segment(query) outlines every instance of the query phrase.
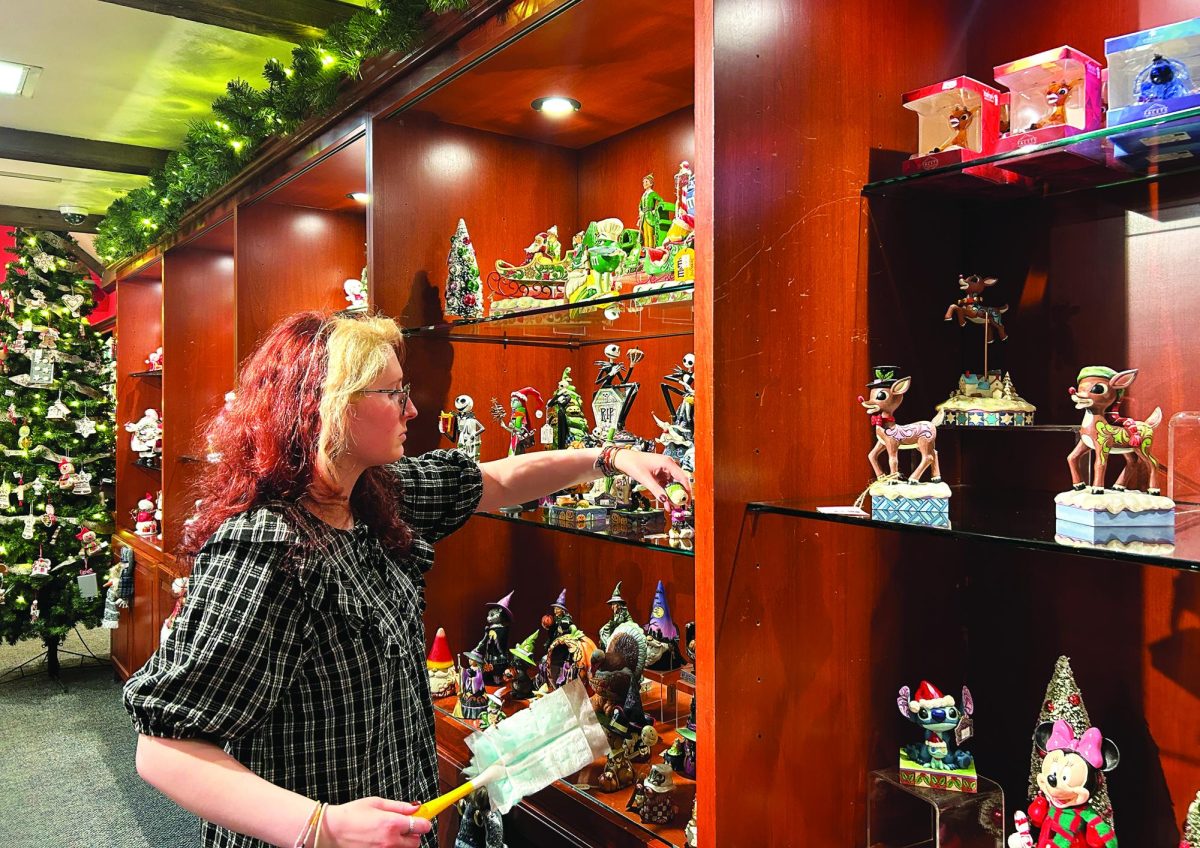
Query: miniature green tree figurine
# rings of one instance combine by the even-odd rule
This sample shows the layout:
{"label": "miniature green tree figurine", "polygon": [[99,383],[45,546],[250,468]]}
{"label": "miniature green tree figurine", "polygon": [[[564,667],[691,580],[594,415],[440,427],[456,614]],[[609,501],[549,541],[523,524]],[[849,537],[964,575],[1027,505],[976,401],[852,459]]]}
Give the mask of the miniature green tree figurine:
{"label": "miniature green tree figurine", "polygon": [[[1067,656],[1059,656],[1053,674],[1047,688],[1036,726],[1046,722],[1062,720],[1070,724],[1076,737],[1080,737],[1092,725]],[[1089,803],[1110,826],[1113,822],[1113,812],[1104,777],[1101,775],[1097,791],[1092,795]],[[1041,771],[1042,758],[1046,755],[1039,751],[1035,741],[1032,747],[1028,795],[1030,800],[1035,799],[1040,791],[1037,784],[1037,778]]]}
{"label": "miniature green tree figurine", "polygon": [[1183,830],[1183,840],[1179,848],[1200,848],[1200,791],[1188,808]]}
{"label": "miniature green tree figurine", "polygon": [[448,278],[446,286],[446,315],[466,319],[483,317],[482,298],[482,287],[479,270],[473,245],[467,231],[465,220],[460,219],[451,241],[451,247],[448,257]]}
{"label": "miniature green tree figurine", "polygon": [[99,625],[105,605],[96,573],[108,569],[101,539],[112,531],[109,497],[113,478],[112,367],[109,343],[84,318],[93,305],[91,277],[73,255],[71,238],[59,233],[16,229],[0,292],[0,371],[6,390],[0,413],[0,638],[10,643],[37,637],[46,646],[48,674],[58,674],[58,645],[77,623]]}

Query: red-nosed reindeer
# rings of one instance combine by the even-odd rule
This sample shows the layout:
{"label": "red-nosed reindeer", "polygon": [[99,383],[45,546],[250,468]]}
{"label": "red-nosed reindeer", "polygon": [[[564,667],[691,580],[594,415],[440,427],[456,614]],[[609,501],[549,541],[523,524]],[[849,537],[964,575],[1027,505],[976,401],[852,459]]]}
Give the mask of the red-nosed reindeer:
{"label": "red-nosed reindeer", "polygon": [[1077,377],[1077,386],[1069,389],[1077,410],[1084,411],[1079,442],[1068,457],[1074,490],[1081,491],[1086,487],[1087,470],[1084,458],[1088,451],[1095,451],[1091,493],[1103,494],[1108,457],[1112,454],[1120,454],[1126,459],[1126,465],[1113,488],[1119,491],[1124,490],[1123,480],[1130,468],[1144,460],[1149,466],[1150,476],[1148,494],[1160,495],[1159,481],[1163,467],[1151,452],[1154,430],[1162,421],[1161,409],[1157,407],[1144,422],[1121,417],[1111,408],[1120,401],[1125,392],[1133,383],[1138,372],[1134,369],[1119,372],[1103,366],[1090,366],[1082,369]]}
{"label": "red-nosed reindeer", "polygon": [[904,425],[896,425],[894,413],[903,400],[903,396],[911,386],[911,377],[903,377],[892,381],[890,372],[876,370],[876,380],[868,385],[869,399],[860,396],[858,400],[871,417],[877,440],[868,457],[877,478],[882,479],[886,476],[878,461],[879,455],[886,451],[891,475],[899,475],[899,450],[915,449],[921,452],[921,461],[909,479],[909,483],[919,483],[926,469],[932,467],[931,483],[941,482],[938,454],[935,448],[937,426],[941,421],[941,412],[931,421],[919,421]]}
{"label": "red-nosed reindeer", "polygon": [[947,322],[956,318],[960,326],[965,326],[965,321],[985,325],[986,342],[992,342],[993,330],[1002,342],[1007,339],[1007,331],[1003,325],[1003,314],[1009,309],[1008,305],[1001,307],[986,307],[983,302],[983,293],[987,288],[996,284],[997,278],[984,278],[976,274],[969,277],[960,276],[959,285],[965,296],[949,306],[944,318]]}
{"label": "red-nosed reindeer", "polygon": [[1050,110],[1043,118],[1032,125],[1030,129],[1039,129],[1052,126],[1063,125],[1067,123],[1067,105],[1075,85],[1067,81],[1054,81],[1045,89],[1044,94],[1045,101]]}
{"label": "red-nosed reindeer", "polygon": [[947,117],[948,123],[953,133],[946,142],[936,148],[932,152],[950,149],[955,147],[968,148],[968,134],[975,115],[967,105],[961,104],[952,107]]}

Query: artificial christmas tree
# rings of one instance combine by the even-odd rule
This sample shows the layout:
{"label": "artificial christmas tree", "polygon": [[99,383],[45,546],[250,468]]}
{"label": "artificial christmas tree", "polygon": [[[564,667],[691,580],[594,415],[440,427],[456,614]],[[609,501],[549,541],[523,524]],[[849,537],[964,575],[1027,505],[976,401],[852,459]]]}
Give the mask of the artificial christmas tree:
{"label": "artificial christmas tree", "polygon": [[[1062,720],[1069,723],[1077,739],[1092,725],[1067,656],[1060,656],[1056,662],[1055,668],[1047,689],[1035,727],[1047,722]],[[1098,787],[1088,803],[1111,826],[1113,822],[1113,812],[1107,789],[1105,776],[1100,774]],[[1040,791],[1037,784],[1037,778],[1041,771],[1044,755],[1035,742],[1032,747],[1028,793],[1029,800],[1035,799]]]}
{"label": "artificial christmas tree", "polygon": [[451,248],[448,257],[448,278],[446,286],[446,315],[467,319],[483,317],[482,298],[482,287],[478,265],[473,245],[467,231],[465,221],[460,219],[451,241]]}
{"label": "artificial christmas tree", "polygon": [[1200,848],[1200,791],[1189,806],[1183,828],[1183,837],[1179,848]]}
{"label": "artificial christmas tree", "polygon": [[94,569],[101,564],[106,544],[95,542],[112,531],[109,500],[113,477],[113,366],[110,343],[92,329],[85,316],[93,303],[91,276],[74,258],[68,235],[16,229],[0,292],[0,383],[4,413],[0,417],[0,470],[0,565],[5,587],[0,600],[0,636],[10,643],[36,637],[46,645],[48,669],[52,676],[58,671],[58,645],[77,623],[99,625],[104,601],[96,591]]}

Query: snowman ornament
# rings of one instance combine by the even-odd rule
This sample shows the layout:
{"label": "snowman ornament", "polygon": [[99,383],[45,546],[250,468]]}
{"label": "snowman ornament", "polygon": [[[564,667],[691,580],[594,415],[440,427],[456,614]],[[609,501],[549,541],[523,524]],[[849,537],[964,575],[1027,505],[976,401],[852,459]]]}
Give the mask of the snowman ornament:
{"label": "snowman ornament", "polygon": [[151,493],[147,493],[145,497],[138,501],[134,516],[135,526],[134,531],[136,535],[144,537],[152,537],[156,535],[158,530],[155,518],[155,504]]}

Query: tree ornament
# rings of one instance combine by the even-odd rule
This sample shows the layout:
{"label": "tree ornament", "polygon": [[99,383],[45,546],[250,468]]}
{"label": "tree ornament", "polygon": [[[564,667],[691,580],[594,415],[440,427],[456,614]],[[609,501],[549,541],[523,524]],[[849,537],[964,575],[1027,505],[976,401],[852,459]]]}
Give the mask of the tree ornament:
{"label": "tree ornament", "polygon": [[39,547],[39,557],[32,562],[31,575],[36,576],[47,576],[50,572],[52,564],[51,560],[45,557],[40,544]]}
{"label": "tree ornament", "polygon": [[0,509],[7,510],[10,506],[11,496],[14,490],[11,484],[6,479],[0,479]]}
{"label": "tree ornament", "polygon": [[75,430],[77,434],[85,438],[91,437],[96,431],[96,423],[85,414],[82,418],[78,419],[75,423]]}
{"label": "tree ornament", "polygon": [[[47,308],[48,304],[45,298],[45,293],[37,289],[32,289],[29,293],[29,297],[25,302],[31,309],[43,309]],[[27,318],[21,329],[27,331],[32,330],[32,321]]]}
{"label": "tree ornament", "polygon": [[68,489],[72,487],[74,483],[75,466],[69,458],[65,457],[58,461],[58,468],[60,475],[57,485],[61,489]]}
{"label": "tree ornament", "polygon": [[77,495],[87,495],[92,493],[92,487],[89,485],[93,475],[85,471],[79,471],[74,476],[74,485],[72,490],[72,494]]}
{"label": "tree ornament", "polygon": [[59,330],[52,328],[46,328],[39,333],[39,347],[52,350],[57,348],[57,342],[61,334]]}
{"label": "tree ornament", "polygon": [[1183,828],[1183,839],[1179,848],[1200,848],[1200,791],[1189,806]]}
{"label": "tree ornament", "polygon": [[40,616],[39,604],[36,598],[32,603],[30,609],[30,622],[36,622],[39,620]]}
{"label": "tree ornament", "polygon": [[451,246],[448,258],[448,277],[445,294],[447,315],[467,319],[483,317],[482,298],[482,287],[478,265],[473,245],[467,231],[465,220],[460,219],[455,232],[451,239]]}
{"label": "tree ornament", "polygon": [[10,353],[24,354],[27,349],[27,342],[22,332],[18,331],[16,336],[13,339],[9,345],[9,349]]}
{"label": "tree ornament", "polygon": [[48,407],[46,414],[46,420],[66,420],[69,416],[69,408],[62,402],[60,393],[60,397]]}
{"label": "tree ornament", "polygon": [[33,255],[31,260],[35,268],[42,273],[50,273],[56,269],[56,262],[54,257],[44,252],[40,252]]}
{"label": "tree ornament", "polygon": [[[30,372],[23,381],[28,388],[43,388],[52,386],[55,380],[55,369],[53,356],[49,355],[48,351],[39,348],[29,352]],[[13,379],[18,382],[22,382],[17,377]]]}
{"label": "tree ornament", "polygon": [[84,305],[85,299],[82,295],[76,294],[68,294],[61,297],[62,302],[69,310],[71,317],[78,318],[80,308]]}
{"label": "tree ornament", "polygon": [[6,598],[6,592],[5,579],[3,573],[4,572],[0,572],[0,604],[3,604]]}
{"label": "tree ornament", "polygon": [[[1067,721],[1078,738],[1092,726],[1067,656],[1059,656],[1046,691],[1043,706],[1036,726],[1057,720]],[[1090,804],[1109,825],[1113,825],[1113,812],[1105,778],[1101,775],[1096,792],[1091,797]],[[1037,784],[1037,778],[1041,772],[1044,755],[1035,742],[1032,747],[1028,788],[1028,796],[1031,801],[1035,799],[1040,791]]]}
{"label": "tree ornament", "polygon": [[55,507],[51,504],[47,503],[41,521],[44,526],[49,527],[53,527],[57,521],[57,517]]}
{"label": "tree ornament", "polygon": [[30,485],[36,497],[39,496],[45,491],[46,485],[46,480],[39,474]]}
{"label": "tree ornament", "polygon": [[23,523],[22,539],[28,541],[33,539],[37,520],[32,511],[32,504],[30,504],[30,513],[26,516],[22,516],[21,520]]}
{"label": "tree ornament", "polygon": [[32,446],[31,430],[28,425],[21,425],[18,430],[18,438],[17,445],[19,449],[26,451],[30,450]]}

